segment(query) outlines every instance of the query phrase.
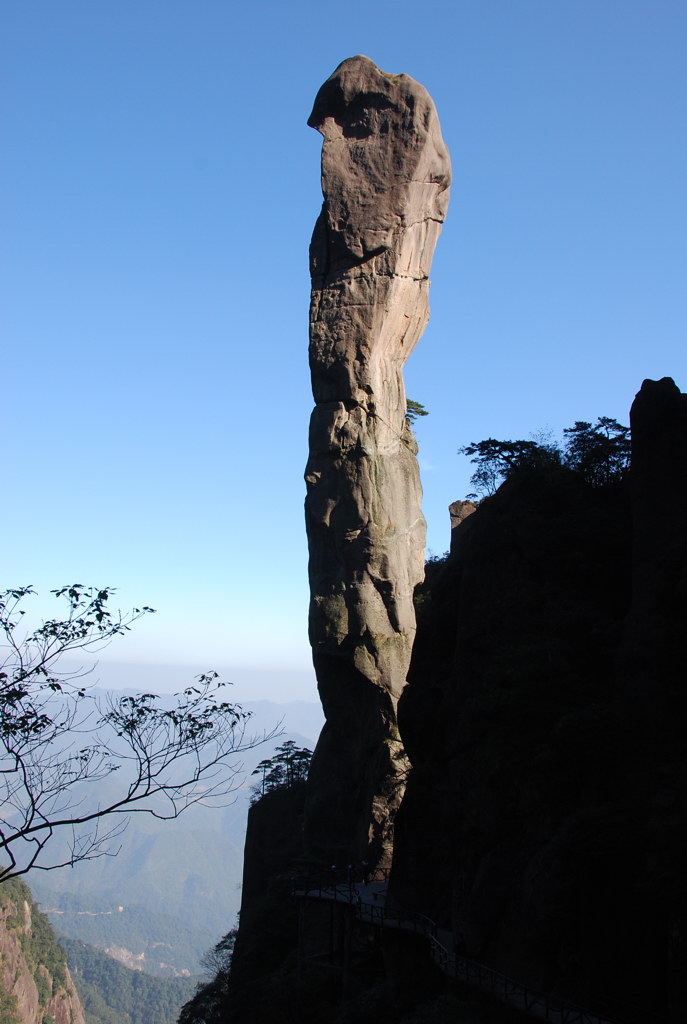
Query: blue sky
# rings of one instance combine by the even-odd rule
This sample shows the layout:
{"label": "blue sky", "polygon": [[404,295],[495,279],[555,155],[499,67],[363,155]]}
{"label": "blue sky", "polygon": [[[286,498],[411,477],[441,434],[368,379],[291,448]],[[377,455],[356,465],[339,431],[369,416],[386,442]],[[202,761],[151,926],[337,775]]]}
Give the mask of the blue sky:
{"label": "blue sky", "polygon": [[426,85],[435,100],[455,171],[452,200],[432,271],[432,320],[406,370],[407,392],[431,411],[418,425],[429,549],[439,554],[449,545],[447,505],[470,490],[470,467],[455,449],[482,437],[517,438],[607,414],[627,423],[629,406],[644,377],[672,376],[687,390],[685,343],[687,8],[681,0],[489,0],[335,4],[172,0],[4,0],[0,44],[3,161],[0,173],[4,433],[3,576],[7,585],[32,583],[42,592],[71,581],[117,586],[122,606],[147,602],[159,611],[104,656],[113,660],[184,665],[197,671],[214,665],[284,676],[283,697],[314,697],[307,641],[307,554],[302,511],[311,395],[307,362],[308,242],[319,207],[319,136],[305,125],[316,91],[342,59],[366,53],[385,71],[408,73]]}

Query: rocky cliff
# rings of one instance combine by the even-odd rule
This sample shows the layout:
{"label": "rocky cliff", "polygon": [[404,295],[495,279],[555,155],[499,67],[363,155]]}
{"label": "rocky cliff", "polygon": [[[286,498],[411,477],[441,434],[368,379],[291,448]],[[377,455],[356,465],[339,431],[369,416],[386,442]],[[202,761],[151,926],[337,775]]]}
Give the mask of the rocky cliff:
{"label": "rocky cliff", "polygon": [[684,879],[687,791],[684,752],[685,614],[687,610],[687,399],[670,379],[645,382],[632,407],[632,466],[630,479],[595,488],[562,466],[516,474],[455,529],[451,555],[424,593],[409,684],[398,708],[401,732],[413,766],[398,820],[391,888],[398,902],[426,914],[453,932],[457,950],[538,990],[602,1011],[618,1021],[684,1020],[686,889]]}
{"label": "rocky cliff", "polygon": [[27,886],[15,878],[0,884],[0,1003],[3,1024],[85,1024],[83,1012],[66,965],[65,955],[58,945],[47,918],[38,911]]}
{"label": "rocky cliff", "polygon": [[[423,532],[414,444],[405,417],[402,365],[425,322],[428,260],[444,210],[449,171],[430,100],[412,80],[384,74],[364,57],[344,62],[319,92],[310,122],[322,132],[324,206],[313,237],[310,354],[314,396],[306,508],[310,555],[310,634],[326,722],[312,765],[304,807],[288,798],[254,809],[247,838],[241,923],[225,1002],[213,1021],[366,1024],[523,1021],[522,1012],[448,979],[429,958],[429,921],[445,948],[518,982],[550,1000],[591,1008],[592,1016],[575,1011],[564,1019],[661,1024],[684,1021],[687,968],[687,766],[684,749],[687,588],[687,399],[670,379],[645,381],[632,409],[632,471],[595,482],[555,460],[519,469],[486,501],[453,503],[451,552],[444,564],[433,560],[423,585],[420,563]],[[356,862],[386,863],[394,822],[393,858],[385,910],[416,916],[395,920],[368,912],[376,897],[350,883]],[[291,900],[286,879],[294,870],[311,872]],[[410,761],[403,803],[400,776]],[[312,862],[328,871],[312,881]],[[330,864],[353,864],[342,877]]]}
{"label": "rocky cliff", "polygon": [[400,799],[406,765],[396,723],[396,704],[405,682],[415,631],[413,591],[422,578],[425,533],[415,443],[407,417],[402,368],[427,324],[430,263],[447,206],[450,166],[434,106],[425,89],[407,76],[383,73],[365,56],[344,60],[319,91],[308,123],[322,134],[322,188],[325,200],[311,240],[310,365],[315,406],[310,425],[306,507],[311,597],[309,627],[314,663],[326,721],[313,761],[305,827],[307,850],[326,862],[381,861],[391,848],[390,824]]}
{"label": "rocky cliff", "polygon": [[[399,702],[399,728],[412,768],[397,818],[388,903],[432,919],[457,952],[555,1000],[586,1007],[606,1020],[631,1024],[682,1024],[685,1008],[687,893],[683,867],[687,857],[684,664],[687,603],[687,399],[670,379],[645,382],[632,408],[633,456],[630,475],[596,487],[564,465],[522,469],[477,507],[453,508],[452,550],[447,560],[428,563],[427,581],[417,590],[418,626],[407,686]],[[236,991],[251,998],[231,1020],[269,1023],[291,1012],[299,1021],[384,1022],[389,1024],[523,1021],[521,1013],[452,984],[431,966],[427,945],[414,936],[352,925],[344,906],[325,914],[320,904],[305,905],[298,934],[284,879],[297,846],[297,808],[291,815],[295,829],[286,828],[283,809],[265,807],[247,848],[246,880],[260,901],[270,891],[269,912],[242,936],[247,954]],[[360,971],[346,979],[345,963],[358,964]],[[266,949],[271,961],[250,972]],[[255,869],[263,874],[258,893]]]}

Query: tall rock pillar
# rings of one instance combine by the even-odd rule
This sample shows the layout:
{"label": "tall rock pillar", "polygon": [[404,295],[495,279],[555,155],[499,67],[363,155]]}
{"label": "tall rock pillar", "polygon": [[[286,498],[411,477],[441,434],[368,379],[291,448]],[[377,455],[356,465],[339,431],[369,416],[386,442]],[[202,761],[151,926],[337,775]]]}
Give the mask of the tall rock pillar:
{"label": "tall rock pillar", "polygon": [[423,577],[425,529],[415,440],[408,424],[402,369],[428,322],[429,267],[447,207],[451,167],[433,103],[425,88],[407,76],[382,73],[368,57],[357,56],[344,61],[320,89],[308,124],[323,134],[322,183],[324,202],[311,242],[310,364],[315,405],[310,424],[306,509],[311,593],[309,627],[315,669],[326,721],[312,761],[305,824],[306,847],[311,854],[339,864],[367,859],[380,864],[389,854],[393,816],[401,797],[406,763],[396,724],[397,701],[405,682],[415,630],[413,591]]}

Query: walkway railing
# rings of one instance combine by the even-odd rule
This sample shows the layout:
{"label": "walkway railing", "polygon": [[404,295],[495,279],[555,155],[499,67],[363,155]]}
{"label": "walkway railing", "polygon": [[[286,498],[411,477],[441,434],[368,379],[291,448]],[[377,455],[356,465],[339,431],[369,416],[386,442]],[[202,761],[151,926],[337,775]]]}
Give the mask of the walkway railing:
{"label": "walkway railing", "polygon": [[440,941],[440,933],[436,923],[423,915],[387,906],[379,883],[386,883],[388,871],[377,877],[372,874],[364,884],[354,879],[349,868],[344,871],[333,869],[329,872],[293,878],[293,893],[298,898],[331,901],[351,904],[357,918],[378,927],[388,927],[412,931],[428,939],[433,960],[443,972],[459,981],[489,994],[503,1002],[551,1024],[621,1024],[619,1022],[572,1004],[565,1003],[533,990],[489,967],[454,953]]}

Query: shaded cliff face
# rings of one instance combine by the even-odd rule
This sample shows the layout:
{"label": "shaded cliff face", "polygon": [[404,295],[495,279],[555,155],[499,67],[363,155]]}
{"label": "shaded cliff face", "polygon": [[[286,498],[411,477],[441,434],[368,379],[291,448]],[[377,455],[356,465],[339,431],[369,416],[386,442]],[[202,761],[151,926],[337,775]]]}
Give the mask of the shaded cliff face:
{"label": "shaded cliff face", "polygon": [[653,718],[663,703],[662,693],[669,693],[671,701],[678,698],[683,689],[680,669],[687,661],[687,631],[685,627],[687,607],[687,395],[682,394],[670,377],[657,381],[646,380],[631,409],[633,452],[632,494],[634,527],[632,573],[633,600],[631,613],[627,620],[621,653],[623,678],[632,686],[635,699],[642,700],[644,712]]}
{"label": "shaded cliff face", "polygon": [[683,1020],[687,894],[683,870],[686,848],[687,771],[684,753],[684,654],[687,605],[687,400],[668,379],[644,384],[633,406],[633,461],[630,481],[595,489],[562,468],[516,475],[456,528],[450,558],[423,597],[409,685],[399,705],[399,723],[413,770],[397,820],[392,885],[397,899],[453,929],[459,951],[539,989],[620,1018],[652,1020],[655,1012]]}
{"label": "shaded cliff face", "polygon": [[5,1013],[2,1019],[11,1024],[85,1024],[83,1012],[66,965],[66,959],[47,920],[38,910],[27,887],[15,878],[0,885],[0,1002]]}
{"label": "shaded cliff face", "polygon": [[364,56],[344,61],[319,91],[309,123],[323,134],[322,179],[324,202],[311,243],[310,364],[315,405],[310,426],[306,508],[311,596],[309,632],[326,723],[313,760],[305,835],[310,852],[329,861],[379,860],[389,840],[388,824],[400,797],[405,761],[396,726],[396,703],[405,682],[415,629],[413,590],[422,577],[425,529],[415,443],[407,421],[402,368],[428,321],[428,272],[447,203],[450,166],[432,101],[424,89],[407,76],[386,75]]}
{"label": "shaded cliff face", "polygon": [[[298,944],[298,916],[292,893],[292,877],[294,866],[302,852],[302,822],[305,793],[304,783],[299,782],[288,788],[280,788],[262,797],[250,808],[246,835],[240,923],[231,966],[230,988],[220,1003],[218,1015],[208,1020],[267,1021],[282,1019],[279,986],[275,978]],[[193,1013],[180,1019],[194,1021]]]}

